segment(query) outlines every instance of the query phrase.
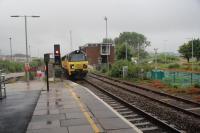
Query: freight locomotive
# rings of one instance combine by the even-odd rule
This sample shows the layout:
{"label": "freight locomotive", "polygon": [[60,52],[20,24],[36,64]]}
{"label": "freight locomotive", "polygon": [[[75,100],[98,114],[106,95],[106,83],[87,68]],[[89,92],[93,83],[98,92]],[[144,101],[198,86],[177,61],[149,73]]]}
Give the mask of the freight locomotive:
{"label": "freight locomotive", "polygon": [[80,79],[84,78],[87,75],[88,71],[88,63],[86,55],[83,51],[79,50],[74,50],[76,51],[73,51],[66,55],[62,57],[62,67],[64,71],[65,75],[67,78]]}

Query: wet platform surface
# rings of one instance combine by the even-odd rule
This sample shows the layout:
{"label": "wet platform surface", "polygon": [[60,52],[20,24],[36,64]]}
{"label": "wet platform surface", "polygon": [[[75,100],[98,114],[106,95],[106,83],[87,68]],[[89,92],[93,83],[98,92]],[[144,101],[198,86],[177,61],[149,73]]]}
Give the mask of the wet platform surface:
{"label": "wet platform surface", "polygon": [[40,82],[31,82],[29,87],[27,87],[25,82],[19,82],[17,83],[8,84],[6,85],[7,91],[7,98],[0,100],[0,133],[22,133],[26,132],[27,127],[30,120],[32,116],[32,111],[33,113],[38,98],[40,94],[40,92],[44,83]]}
{"label": "wet platform surface", "polygon": [[33,114],[32,119],[27,128],[27,133],[135,133],[140,131],[132,125],[123,119],[115,112],[109,107],[99,99],[86,88],[70,81],[63,81],[65,82],[54,83],[50,84],[50,92],[42,91],[41,93],[35,109]]}

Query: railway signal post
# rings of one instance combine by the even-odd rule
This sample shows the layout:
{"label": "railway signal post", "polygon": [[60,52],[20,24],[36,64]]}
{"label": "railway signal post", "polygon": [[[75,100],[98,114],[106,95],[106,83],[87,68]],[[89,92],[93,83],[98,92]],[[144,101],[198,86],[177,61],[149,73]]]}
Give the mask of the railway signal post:
{"label": "railway signal post", "polygon": [[46,79],[47,85],[47,90],[49,93],[49,82],[48,69],[48,63],[50,59],[50,58],[49,54],[44,54],[45,70]]}

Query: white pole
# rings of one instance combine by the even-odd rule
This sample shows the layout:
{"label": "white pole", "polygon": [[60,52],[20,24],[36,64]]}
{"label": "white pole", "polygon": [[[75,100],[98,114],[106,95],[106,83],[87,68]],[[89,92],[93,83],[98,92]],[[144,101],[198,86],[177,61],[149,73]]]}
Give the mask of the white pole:
{"label": "white pole", "polygon": [[10,54],[11,62],[13,60],[12,53],[12,40],[11,42],[12,38],[11,37],[9,38],[10,42],[10,52],[11,56]]}
{"label": "white pole", "polygon": [[192,39],[192,72],[193,70],[193,37]]}
{"label": "white pole", "polygon": [[138,44],[138,65],[139,63],[139,55],[140,49],[139,42]]}
{"label": "white pole", "polygon": [[[107,28],[108,30],[107,25],[107,18],[106,15],[104,19],[106,23],[106,43],[108,43],[108,35]],[[109,54],[108,56],[109,51],[107,51],[107,62],[108,72],[109,70]],[[109,49],[107,50],[110,50],[109,43],[107,48]]]}
{"label": "white pole", "polygon": [[157,69],[157,52],[158,48],[154,48],[155,54],[155,69]]}
{"label": "white pole", "polygon": [[72,39],[72,31],[70,29],[70,50],[72,51],[73,50]]}
{"label": "white pole", "polygon": [[127,41],[125,47],[126,45],[126,61],[127,59],[127,46],[128,44]]}

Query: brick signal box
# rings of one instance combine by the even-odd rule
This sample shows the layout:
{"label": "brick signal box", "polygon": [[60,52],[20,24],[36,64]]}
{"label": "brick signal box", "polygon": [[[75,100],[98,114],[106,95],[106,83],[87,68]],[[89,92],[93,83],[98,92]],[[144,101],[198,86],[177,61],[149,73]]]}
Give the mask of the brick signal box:
{"label": "brick signal box", "polygon": [[80,47],[80,49],[86,53],[88,60],[89,64],[95,66],[103,64],[106,64],[108,60],[109,64],[115,63],[114,62],[114,58],[115,54],[114,49],[114,44],[110,43],[87,43],[89,44],[85,44],[85,45]]}

